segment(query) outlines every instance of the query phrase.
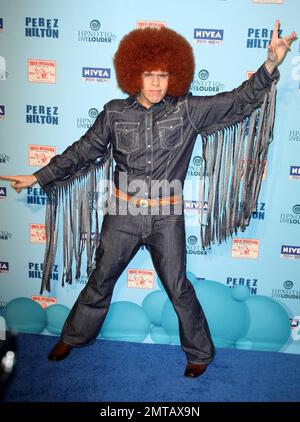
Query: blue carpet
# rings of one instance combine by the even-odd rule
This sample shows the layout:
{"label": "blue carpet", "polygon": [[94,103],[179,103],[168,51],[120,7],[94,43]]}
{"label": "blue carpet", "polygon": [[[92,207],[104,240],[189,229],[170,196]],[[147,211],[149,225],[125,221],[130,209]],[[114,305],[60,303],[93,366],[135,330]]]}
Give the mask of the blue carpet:
{"label": "blue carpet", "polygon": [[217,349],[215,359],[204,375],[196,379],[190,379],[183,376],[185,364],[185,355],[179,346],[173,346],[97,340],[92,346],[73,349],[70,355],[64,362],[49,362],[46,356],[56,341],[57,337],[21,333],[18,337],[18,365],[14,377],[5,395],[5,402],[288,402],[300,402],[300,356],[280,353],[248,351],[231,349]]}

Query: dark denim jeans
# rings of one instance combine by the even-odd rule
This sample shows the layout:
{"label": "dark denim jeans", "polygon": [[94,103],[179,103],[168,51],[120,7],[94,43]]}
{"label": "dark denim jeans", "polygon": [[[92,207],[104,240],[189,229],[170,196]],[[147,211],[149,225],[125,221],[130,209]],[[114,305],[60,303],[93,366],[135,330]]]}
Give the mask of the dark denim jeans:
{"label": "dark denim jeans", "polygon": [[99,245],[96,252],[96,266],[90,276],[87,284],[80,294],[71,311],[63,327],[62,336],[63,341],[74,346],[83,346],[96,338],[100,331],[108,311],[115,283],[143,243],[149,251],[156,271],[161,280],[178,317],[181,346],[186,354],[188,361],[193,362],[207,364],[214,358],[214,347],[207,322],[192,285],[186,276],[185,228],[183,215],[112,215],[106,214],[103,221]]}

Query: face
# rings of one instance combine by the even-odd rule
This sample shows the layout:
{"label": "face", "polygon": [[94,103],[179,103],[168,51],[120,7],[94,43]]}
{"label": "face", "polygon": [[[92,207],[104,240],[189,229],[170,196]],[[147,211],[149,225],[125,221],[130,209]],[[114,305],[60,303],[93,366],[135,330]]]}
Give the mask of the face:
{"label": "face", "polygon": [[167,92],[168,87],[169,75],[167,72],[159,71],[153,71],[149,72],[142,72],[142,87],[140,92],[138,96],[139,101],[144,107],[149,108],[154,104],[159,103],[165,96]]}

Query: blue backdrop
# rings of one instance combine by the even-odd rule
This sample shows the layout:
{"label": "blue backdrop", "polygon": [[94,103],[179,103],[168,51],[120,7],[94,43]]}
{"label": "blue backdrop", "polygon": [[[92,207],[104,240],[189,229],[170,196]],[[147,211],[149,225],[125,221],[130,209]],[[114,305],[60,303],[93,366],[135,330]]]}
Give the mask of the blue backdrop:
{"label": "blue backdrop", "polygon": [[[108,2],[93,0],[86,3],[70,1],[0,0],[0,174],[29,174],[46,164],[54,154],[60,153],[86,131],[106,102],[114,98],[124,98],[124,94],[117,87],[112,58],[122,37],[135,27],[166,25],[184,35],[193,47],[196,60],[196,70],[191,89],[194,95],[211,95],[235,88],[265,61],[275,19],[280,18],[283,36],[294,30],[300,34],[299,21],[300,5],[298,0],[187,0],[183,2],[151,0],[115,0]],[[198,217],[198,181],[202,162],[200,137],[196,143],[185,186],[186,238],[189,275],[206,310],[216,345],[300,353],[300,266],[300,129],[298,116],[300,100],[300,48],[298,40],[280,68],[281,76],[278,86],[275,128],[259,200],[249,228],[208,253],[201,251]],[[17,195],[6,183],[0,181],[0,209],[1,213],[0,236],[0,305],[8,323],[22,331],[58,334],[68,311],[86,282],[84,275],[70,286],[61,287],[61,247],[52,274],[52,292],[39,296],[45,237],[44,223],[45,193],[36,186]],[[102,337],[151,342],[178,344],[177,321],[155,272],[148,251],[141,249],[117,282],[113,297],[113,305],[102,331]],[[37,301],[45,310],[35,306]],[[231,290],[234,286],[247,286]]]}

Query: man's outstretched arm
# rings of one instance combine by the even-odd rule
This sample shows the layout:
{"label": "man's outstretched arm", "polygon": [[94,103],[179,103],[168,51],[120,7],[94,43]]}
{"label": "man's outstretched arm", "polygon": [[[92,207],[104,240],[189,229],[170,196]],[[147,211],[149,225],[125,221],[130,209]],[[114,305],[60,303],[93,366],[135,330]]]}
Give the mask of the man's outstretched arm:
{"label": "man's outstretched arm", "polygon": [[282,38],[277,37],[280,24],[278,20],[275,22],[273,34],[268,50],[268,55],[266,60],[256,73],[238,87],[228,92],[224,92],[211,96],[189,96],[189,111],[191,120],[199,132],[203,134],[208,134],[220,129],[225,126],[234,124],[240,121],[245,117],[250,115],[254,109],[262,103],[266,92],[270,89],[273,81],[279,79],[279,74],[277,67],[284,59],[293,41],[297,38],[294,31],[289,36]]}
{"label": "man's outstretched arm", "polygon": [[110,140],[110,131],[107,114],[106,110],[103,110],[98,116],[92,127],[77,141],[70,146],[61,154],[54,156],[47,165],[42,168],[31,175],[4,176],[0,176],[0,180],[6,180],[11,182],[11,187],[19,193],[22,189],[30,187],[38,182],[42,188],[55,181],[73,174],[80,169],[88,166],[99,158],[105,156],[107,150],[107,146]]}
{"label": "man's outstretched arm", "polygon": [[16,176],[0,176],[0,180],[4,180],[12,182],[11,183],[11,187],[16,190],[17,193],[21,193],[22,189],[27,188],[32,186],[36,183],[38,182],[36,176],[32,175],[18,175]]}

